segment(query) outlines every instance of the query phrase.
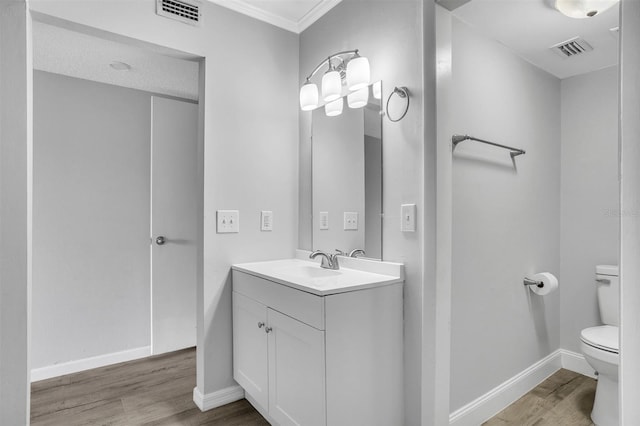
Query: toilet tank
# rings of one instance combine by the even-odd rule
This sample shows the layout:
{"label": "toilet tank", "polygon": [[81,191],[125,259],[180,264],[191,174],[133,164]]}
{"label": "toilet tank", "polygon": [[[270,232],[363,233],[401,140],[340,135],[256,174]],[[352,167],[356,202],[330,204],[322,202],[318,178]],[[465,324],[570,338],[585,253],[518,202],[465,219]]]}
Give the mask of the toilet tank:
{"label": "toilet tank", "polygon": [[597,296],[601,319],[604,324],[609,325],[619,326],[619,271],[618,266],[612,265],[598,265],[596,268],[596,274]]}

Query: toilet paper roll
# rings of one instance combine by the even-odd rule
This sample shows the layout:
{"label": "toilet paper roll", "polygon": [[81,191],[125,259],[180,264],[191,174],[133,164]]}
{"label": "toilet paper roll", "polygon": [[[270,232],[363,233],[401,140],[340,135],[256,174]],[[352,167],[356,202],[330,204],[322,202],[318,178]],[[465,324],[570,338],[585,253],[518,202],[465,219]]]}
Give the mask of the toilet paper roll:
{"label": "toilet paper roll", "polygon": [[553,292],[558,288],[558,280],[553,274],[546,272],[541,272],[543,273],[538,273],[531,277],[530,278],[537,281],[541,281],[543,283],[543,287],[539,287],[535,285],[529,286],[532,291],[537,294],[543,296]]}

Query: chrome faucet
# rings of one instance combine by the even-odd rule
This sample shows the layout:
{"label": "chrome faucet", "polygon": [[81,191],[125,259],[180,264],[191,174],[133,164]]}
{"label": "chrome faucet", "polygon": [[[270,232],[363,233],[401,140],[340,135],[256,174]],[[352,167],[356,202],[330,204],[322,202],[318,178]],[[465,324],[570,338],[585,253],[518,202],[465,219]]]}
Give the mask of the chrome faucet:
{"label": "chrome faucet", "polygon": [[338,257],[339,253],[331,254],[324,252],[320,250],[316,250],[310,254],[309,258],[314,259],[318,256],[322,257],[320,266],[323,268],[328,269],[338,270],[339,268]]}
{"label": "chrome faucet", "polygon": [[356,258],[359,256],[365,256],[365,251],[361,249],[353,249],[349,254],[348,256],[351,257]]}

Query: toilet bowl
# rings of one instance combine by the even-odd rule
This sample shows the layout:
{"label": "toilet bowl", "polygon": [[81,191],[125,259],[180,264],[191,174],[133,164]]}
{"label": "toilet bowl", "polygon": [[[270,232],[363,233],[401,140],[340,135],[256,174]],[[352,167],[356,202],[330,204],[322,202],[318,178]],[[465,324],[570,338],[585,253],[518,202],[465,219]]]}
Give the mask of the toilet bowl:
{"label": "toilet bowl", "polygon": [[618,326],[603,325],[605,326],[591,327],[581,331],[581,351],[584,355],[586,360],[598,374],[598,380],[591,418],[596,426],[619,426],[618,405],[618,371],[619,361]]}
{"label": "toilet bowl", "polygon": [[586,328],[581,333],[581,350],[586,360],[598,374],[596,393],[591,418],[596,426],[619,426],[618,403],[619,334],[619,290],[618,267],[609,265],[598,265],[596,270],[597,296],[601,320],[604,325]]}

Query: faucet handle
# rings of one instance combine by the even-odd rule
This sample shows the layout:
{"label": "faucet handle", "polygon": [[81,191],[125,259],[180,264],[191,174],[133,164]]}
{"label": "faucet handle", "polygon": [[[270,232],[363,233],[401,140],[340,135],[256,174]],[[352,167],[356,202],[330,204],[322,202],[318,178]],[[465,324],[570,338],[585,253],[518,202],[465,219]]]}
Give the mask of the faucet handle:
{"label": "faucet handle", "polygon": [[327,269],[339,269],[338,258],[337,259],[338,254],[329,254],[320,250],[316,250],[309,255],[309,258],[314,259],[318,256],[321,256],[321,267]]}
{"label": "faucet handle", "polygon": [[361,249],[353,249],[348,255],[348,257],[353,257],[355,258],[359,256],[360,255],[364,256],[365,255],[365,251]]}
{"label": "faucet handle", "polygon": [[339,255],[345,255],[346,253],[341,250],[336,248],[335,251],[337,252],[334,254]]}
{"label": "faucet handle", "polygon": [[344,253],[340,252],[329,255],[331,256],[330,257],[329,262],[329,268],[334,270],[338,270],[339,268],[339,263],[338,256],[340,255],[344,255]]}

